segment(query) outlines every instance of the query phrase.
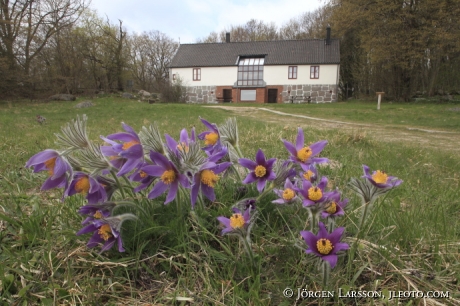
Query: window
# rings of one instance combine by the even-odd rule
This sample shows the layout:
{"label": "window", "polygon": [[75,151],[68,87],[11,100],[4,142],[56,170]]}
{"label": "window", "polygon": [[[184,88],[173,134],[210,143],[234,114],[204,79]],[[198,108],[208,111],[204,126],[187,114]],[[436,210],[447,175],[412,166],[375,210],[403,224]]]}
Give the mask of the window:
{"label": "window", "polygon": [[193,81],[200,81],[201,79],[201,68],[193,68]]}
{"label": "window", "polygon": [[263,76],[263,72],[264,58],[240,58],[238,63],[238,67],[237,86],[264,86]]}
{"label": "window", "polygon": [[255,101],[256,99],[256,90],[254,89],[252,90],[241,90],[241,101]]}
{"label": "window", "polygon": [[319,66],[311,66],[310,71],[310,78],[313,79],[319,79]]}
{"label": "window", "polygon": [[173,80],[176,80],[176,74],[173,74]]}
{"label": "window", "polygon": [[297,66],[289,66],[288,71],[288,79],[297,79]]}

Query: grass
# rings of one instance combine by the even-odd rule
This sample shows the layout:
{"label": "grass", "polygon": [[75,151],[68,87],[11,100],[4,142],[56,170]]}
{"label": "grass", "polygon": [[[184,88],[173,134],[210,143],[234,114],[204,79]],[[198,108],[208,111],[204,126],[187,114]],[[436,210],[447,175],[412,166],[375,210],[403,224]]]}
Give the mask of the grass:
{"label": "grass", "polygon": [[[403,184],[376,205],[362,234],[355,257],[350,261],[350,251],[341,256],[336,268],[332,270],[329,288],[335,292],[335,298],[311,298],[295,302],[298,287],[322,291],[321,273],[316,268],[316,259],[295,246],[300,230],[308,229],[306,209],[290,206],[286,207],[272,204],[273,194],[258,203],[259,217],[251,235],[255,257],[252,263],[235,237],[221,236],[216,216],[230,216],[230,207],[238,200],[259,195],[254,186],[248,186],[246,193],[241,194],[241,182],[221,179],[216,189],[217,202],[200,205],[192,213],[187,199],[164,206],[164,197],[156,200],[139,199],[140,210],[130,207],[120,208],[118,212],[130,212],[139,216],[139,221],[124,223],[122,233],[126,253],[118,253],[115,249],[102,254],[86,247],[88,235],[75,237],[82,219],[76,210],[86,202],[82,196],[67,197],[64,204],[60,201],[62,190],[38,191],[46,177],[45,173],[33,174],[23,166],[33,154],[48,148],[55,148],[53,134],[78,114],[87,114],[90,138],[101,143],[99,136],[120,131],[122,120],[138,131],[143,126],[157,121],[161,130],[177,139],[181,129],[196,126],[198,133],[205,130],[198,117],[220,124],[229,116],[228,111],[206,108],[199,105],[152,105],[109,97],[93,100],[96,106],[86,109],[74,109],[76,102],[28,103],[0,102],[0,120],[2,127],[0,138],[0,305],[318,305],[378,305],[459,304],[458,281],[460,274],[459,254],[460,218],[459,184],[460,156],[447,151],[426,149],[414,144],[403,143],[391,146],[368,136],[359,137],[339,130],[318,130],[304,125],[306,139],[313,142],[327,138],[329,143],[321,155],[333,160],[332,166],[323,167],[319,172],[329,178],[329,189],[339,188],[351,200],[346,216],[338,221],[338,225],[346,226],[346,242],[354,245],[361,202],[347,185],[351,178],[362,176],[361,164],[367,164],[373,169],[384,169],[404,180]],[[288,154],[280,139],[295,140],[296,130],[280,124],[266,123],[253,118],[237,117],[242,151],[251,158],[261,147],[268,157],[288,158]],[[371,104],[357,102],[327,105],[275,105],[278,110],[332,119],[371,122]],[[339,288],[383,292],[403,290],[449,291],[451,299],[401,298],[392,300],[360,298],[337,298]],[[457,112],[441,112],[447,105],[413,104],[411,113],[421,118],[418,126],[410,115],[408,124],[424,128],[457,129],[454,125],[443,124],[443,116],[458,116]],[[379,116],[380,124],[397,124],[394,115],[409,112],[409,105],[394,105],[395,109],[387,116]],[[285,298],[282,293],[286,287],[293,288],[294,298]],[[40,125],[33,119],[39,114],[47,118],[46,124]]]}
{"label": "grass", "polygon": [[414,103],[382,102],[380,110],[377,110],[377,105],[376,101],[355,101],[332,103],[306,104],[268,104],[264,104],[263,107],[289,113],[339,121],[371,124],[384,126],[406,126],[418,128],[443,130],[450,131],[460,131],[460,103]]}

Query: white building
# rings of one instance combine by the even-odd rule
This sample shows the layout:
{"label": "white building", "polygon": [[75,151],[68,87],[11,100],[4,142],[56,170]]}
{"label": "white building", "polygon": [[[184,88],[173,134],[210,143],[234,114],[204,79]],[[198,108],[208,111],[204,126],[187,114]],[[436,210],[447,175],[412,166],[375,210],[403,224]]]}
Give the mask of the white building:
{"label": "white building", "polygon": [[187,102],[198,103],[237,102],[253,102],[266,103],[311,102],[316,103],[337,101],[340,59],[339,40],[330,38],[330,28],[328,28],[326,39],[289,40],[277,41],[231,42],[227,32],[227,43],[182,44],[179,48],[170,65],[170,77],[173,81],[179,78],[187,89]]}

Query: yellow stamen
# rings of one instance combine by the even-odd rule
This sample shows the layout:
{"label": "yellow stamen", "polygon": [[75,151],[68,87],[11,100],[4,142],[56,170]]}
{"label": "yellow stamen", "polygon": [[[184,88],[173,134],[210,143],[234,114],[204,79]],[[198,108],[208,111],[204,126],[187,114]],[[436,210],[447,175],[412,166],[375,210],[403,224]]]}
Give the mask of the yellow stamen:
{"label": "yellow stamen", "polygon": [[307,146],[297,151],[297,157],[301,162],[305,162],[312,154],[312,149],[311,151],[310,147]]}
{"label": "yellow stamen", "polygon": [[305,178],[307,180],[311,181],[311,179],[314,175],[314,172],[310,170],[307,171],[303,173],[303,178]]}
{"label": "yellow stamen", "polygon": [[101,219],[103,216],[101,212],[102,211],[97,210],[99,211],[95,211],[97,212],[92,216],[97,219]]}
{"label": "yellow stamen", "polygon": [[317,201],[321,199],[323,195],[321,189],[317,187],[310,187],[308,191],[308,198],[313,201]]}
{"label": "yellow stamen", "polygon": [[214,188],[215,185],[219,179],[219,178],[213,171],[206,169],[202,171],[200,175],[200,179],[202,183],[212,188]]}
{"label": "yellow stamen", "polygon": [[161,179],[163,182],[164,183],[168,185],[175,181],[176,177],[174,170],[167,170],[161,175]]}
{"label": "yellow stamen", "polygon": [[322,238],[318,240],[316,245],[319,253],[325,255],[331,254],[330,253],[334,247],[331,242],[330,240]]}
{"label": "yellow stamen", "polygon": [[189,151],[189,146],[186,146],[188,145],[184,142],[182,142],[178,144],[177,147],[178,150],[183,152],[188,153]]}
{"label": "yellow stamen", "polygon": [[377,170],[377,172],[376,170],[372,176],[372,178],[376,183],[380,184],[382,184],[386,183],[388,179],[388,175],[383,171]]}
{"label": "yellow stamen", "polygon": [[216,144],[219,137],[220,136],[216,133],[215,133],[212,132],[206,135],[205,136],[205,145],[211,145],[211,146]]}
{"label": "yellow stamen", "polygon": [[290,188],[286,188],[283,192],[282,197],[284,200],[288,201],[292,200],[295,196],[295,192],[291,189]]}
{"label": "yellow stamen", "polygon": [[56,157],[54,157],[44,162],[45,166],[48,170],[49,176],[53,176],[54,174],[54,170],[56,159]]}
{"label": "yellow stamen", "polygon": [[239,213],[234,213],[230,218],[230,226],[235,229],[240,228],[241,228],[244,226],[245,222],[243,215]]}
{"label": "yellow stamen", "polygon": [[75,190],[79,193],[86,195],[88,192],[90,188],[90,182],[88,177],[86,176],[82,176],[84,177],[79,178],[75,185]]}
{"label": "yellow stamen", "polygon": [[147,177],[148,175],[148,174],[141,170],[139,173],[140,177],[143,178]]}
{"label": "yellow stamen", "polygon": [[140,144],[140,142],[133,140],[135,141],[126,142],[123,144],[122,149],[125,150],[126,150],[135,145]]}
{"label": "yellow stamen", "polygon": [[266,172],[266,168],[264,166],[260,165],[259,165],[257,166],[256,167],[254,172],[257,177],[261,177],[265,176]]}
{"label": "yellow stamen", "polygon": [[337,211],[337,204],[335,202],[331,202],[329,205],[329,206],[325,211],[330,214],[335,214]]}
{"label": "yellow stamen", "polygon": [[112,237],[112,231],[110,225],[106,224],[104,224],[99,228],[98,233],[103,240],[106,241]]}

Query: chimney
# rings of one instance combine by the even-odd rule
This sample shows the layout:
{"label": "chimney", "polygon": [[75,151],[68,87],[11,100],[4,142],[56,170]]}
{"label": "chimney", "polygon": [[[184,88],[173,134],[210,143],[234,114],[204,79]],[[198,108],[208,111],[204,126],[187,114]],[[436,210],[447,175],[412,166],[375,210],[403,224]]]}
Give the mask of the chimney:
{"label": "chimney", "polygon": [[230,32],[227,32],[226,35],[226,43],[230,43]]}
{"label": "chimney", "polygon": [[326,45],[330,45],[331,43],[331,38],[330,36],[331,32],[331,28],[329,24],[327,26],[326,44]]}

